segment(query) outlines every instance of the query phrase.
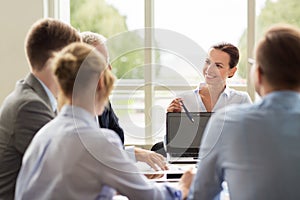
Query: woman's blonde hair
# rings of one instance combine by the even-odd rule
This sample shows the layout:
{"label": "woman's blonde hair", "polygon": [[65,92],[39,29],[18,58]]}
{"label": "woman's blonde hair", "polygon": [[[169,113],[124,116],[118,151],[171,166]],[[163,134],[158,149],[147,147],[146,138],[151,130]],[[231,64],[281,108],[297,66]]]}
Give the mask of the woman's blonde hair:
{"label": "woman's blonde hair", "polygon": [[82,96],[85,95],[95,95],[95,92],[98,86],[99,78],[103,79],[104,87],[104,97],[107,98],[112,90],[115,78],[107,67],[107,64],[104,57],[96,50],[91,46],[87,44],[81,43],[72,43],[64,48],[61,52],[57,54],[54,63],[54,73],[57,78],[59,84],[63,93],[66,97],[81,98],[88,98],[88,96]]}

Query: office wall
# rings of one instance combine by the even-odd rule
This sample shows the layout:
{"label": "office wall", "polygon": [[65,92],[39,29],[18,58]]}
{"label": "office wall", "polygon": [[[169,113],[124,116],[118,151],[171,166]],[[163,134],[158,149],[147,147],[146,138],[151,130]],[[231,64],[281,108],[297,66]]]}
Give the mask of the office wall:
{"label": "office wall", "polygon": [[28,30],[33,23],[38,19],[43,17],[43,1],[39,0],[28,0],[24,1],[16,0],[11,0],[7,1],[2,1],[0,4],[0,25],[1,29],[0,38],[0,105],[4,99],[13,89],[17,80],[21,79],[23,77],[29,72],[29,68],[25,57],[24,48],[24,40]]}

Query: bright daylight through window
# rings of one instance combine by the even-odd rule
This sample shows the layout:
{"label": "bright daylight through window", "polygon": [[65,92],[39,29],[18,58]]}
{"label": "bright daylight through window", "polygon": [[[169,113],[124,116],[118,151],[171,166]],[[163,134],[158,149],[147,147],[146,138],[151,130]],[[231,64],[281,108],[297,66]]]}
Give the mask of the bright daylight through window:
{"label": "bright daylight through window", "polygon": [[[202,70],[206,53],[210,46],[220,42],[228,42],[238,46],[241,54],[238,70],[234,77],[228,80],[229,86],[239,90],[249,91],[250,96],[254,97],[254,90],[247,86],[249,66],[247,61],[251,54],[256,38],[260,36],[270,24],[285,22],[300,26],[300,9],[298,0],[214,0],[204,1],[192,0],[188,1],[182,0],[175,1],[169,0],[89,0],[70,0],[71,12],[71,24],[81,31],[92,31],[102,34],[108,38],[107,44],[109,49],[113,72],[118,78],[115,89],[110,98],[113,107],[118,116],[125,133],[125,144],[152,144],[163,139],[165,132],[165,123],[166,109],[171,100],[179,93],[196,88],[203,81]],[[276,11],[276,15],[272,14]]]}

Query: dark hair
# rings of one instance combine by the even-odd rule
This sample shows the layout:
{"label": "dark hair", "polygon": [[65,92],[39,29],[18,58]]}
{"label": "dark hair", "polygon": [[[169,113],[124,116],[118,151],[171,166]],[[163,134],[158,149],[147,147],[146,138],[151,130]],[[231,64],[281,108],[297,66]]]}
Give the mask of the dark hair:
{"label": "dark hair", "polygon": [[293,89],[300,86],[300,58],[299,54],[300,50],[300,29],[289,25],[275,25],[266,32],[261,40],[258,44],[256,51],[256,60],[257,64],[260,68],[263,74],[271,85],[277,89]]}
{"label": "dark hair", "polygon": [[48,18],[42,19],[33,24],[28,33],[25,42],[25,47],[27,58],[30,64],[32,69],[34,69],[38,71],[41,70],[48,59],[53,56],[53,53],[60,50],[67,45],[73,42],[80,41],[82,40],[79,34],[74,28],[63,22],[55,19]]}
{"label": "dark hair", "polygon": [[236,67],[239,61],[239,51],[237,47],[229,43],[221,43],[219,44],[213,45],[211,48],[217,49],[222,51],[228,54],[230,58],[229,64],[230,68],[232,68]]}

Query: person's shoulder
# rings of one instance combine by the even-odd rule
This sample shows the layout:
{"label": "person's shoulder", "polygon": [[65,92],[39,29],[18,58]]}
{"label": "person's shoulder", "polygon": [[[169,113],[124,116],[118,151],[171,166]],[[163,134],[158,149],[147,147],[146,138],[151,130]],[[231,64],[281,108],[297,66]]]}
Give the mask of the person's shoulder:
{"label": "person's shoulder", "polygon": [[42,144],[46,145],[52,137],[53,138],[58,138],[55,136],[59,136],[61,135],[57,132],[54,131],[57,130],[57,127],[53,128],[53,121],[49,121],[49,123],[47,123],[42,127],[36,133],[33,137],[31,141],[31,146],[40,146]]}
{"label": "person's shoulder", "polygon": [[227,89],[231,98],[238,99],[242,101],[241,103],[250,103],[252,102],[250,97],[248,93],[245,91],[240,91],[230,88]]}
{"label": "person's shoulder", "polygon": [[[29,77],[26,77],[26,78],[20,81],[18,81],[14,90],[11,94],[12,94],[12,97],[10,98],[18,98],[18,99],[26,101],[31,100],[42,100],[42,99],[38,93],[37,88],[36,90],[28,80]],[[38,85],[39,88],[42,88],[42,85],[38,82],[34,84],[37,85]]]}
{"label": "person's shoulder", "polygon": [[99,132],[103,135],[106,136],[107,135],[111,136],[112,135],[113,136],[117,134],[113,131],[113,130],[105,128],[99,128]]}
{"label": "person's shoulder", "polygon": [[112,147],[116,147],[118,149],[123,149],[123,145],[121,140],[119,136],[112,130],[105,128],[100,128],[94,129],[96,128],[90,128],[90,129],[86,131],[91,133],[89,134],[84,134],[82,138],[81,136],[82,141],[89,145],[90,147],[95,146],[96,149],[100,148],[99,147],[103,148],[103,151],[106,151],[108,149],[112,150]]}
{"label": "person's shoulder", "polygon": [[37,113],[33,115],[39,116],[43,115],[46,113],[50,114],[52,117],[52,111],[50,107],[41,99],[38,97],[31,98],[29,97],[25,97],[21,99],[16,101],[16,103],[13,107],[17,110],[14,110],[19,113],[27,113],[31,115],[32,114],[35,112]]}
{"label": "person's shoulder", "polygon": [[228,87],[228,90],[230,94],[234,95],[243,96],[247,96],[248,95],[249,96],[247,92],[243,91],[241,91],[231,88]]}
{"label": "person's shoulder", "polygon": [[100,128],[99,131],[104,137],[115,138],[119,138],[116,132],[110,129],[104,128]]}
{"label": "person's shoulder", "polygon": [[248,117],[253,114],[256,115],[256,114],[259,109],[257,104],[251,104],[243,103],[241,104],[232,104],[220,109],[213,114],[213,117],[216,118],[226,119],[228,121],[234,120],[238,120],[241,121],[244,117]]}
{"label": "person's shoulder", "polygon": [[122,140],[121,142],[120,138],[116,132],[110,129],[104,128],[100,128],[98,132],[100,132],[100,135],[104,138],[106,138],[104,139],[109,141],[109,142],[117,144],[119,147],[119,145],[122,146]]}
{"label": "person's shoulder", "polygon": [[[4,99],[2,106],[2,111],[7,110],[5,111],[12,110],[19,111],[27,107],[38,108],[38,109],[47,107],[43,100],[40,97],[34,90],[27,85],[19,82],[16,86],[14,90]],[[42,105],[40,104],[44,105],[42,107],[37,105]]]}

